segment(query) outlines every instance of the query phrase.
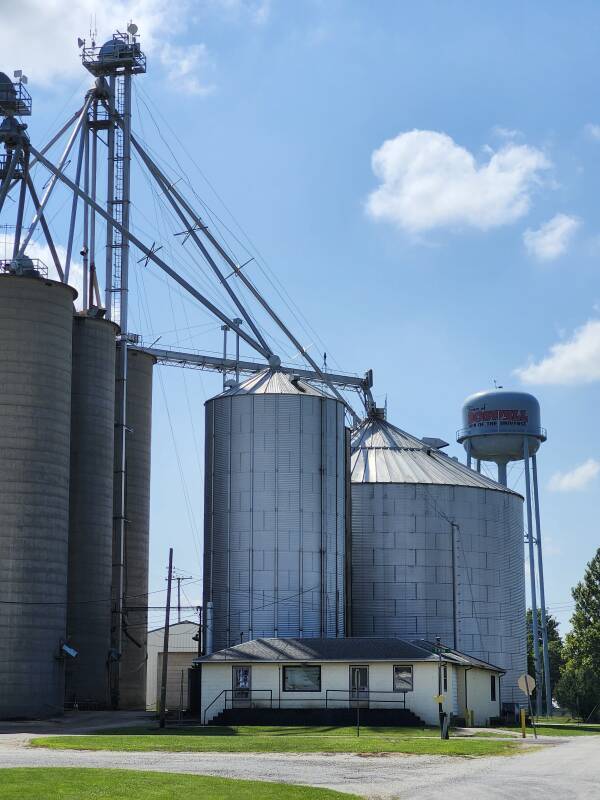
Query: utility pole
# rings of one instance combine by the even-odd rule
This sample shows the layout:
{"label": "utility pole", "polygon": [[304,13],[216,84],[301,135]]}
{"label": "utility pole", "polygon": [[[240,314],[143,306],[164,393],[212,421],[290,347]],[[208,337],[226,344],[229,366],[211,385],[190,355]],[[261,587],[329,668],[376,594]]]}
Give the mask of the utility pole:
{"label": "utility pole", "polygon": [[159,727],[164,729],[166,714],[166,696],[167,686],[168,664],[169,633],[170,617],[170,610],[173,563],[173,548],[169,548],[169,560],[167,584],[167,593],[164,634],[163,647],[163,654],[160,701],[159,718]]}
{"label": "utility pole", "polygon": [[177,602],[178,622],[181,622],[181,582],[185,580],[191,580],[193,576],[188,576],[177,574],[172,576],[177,582]]}

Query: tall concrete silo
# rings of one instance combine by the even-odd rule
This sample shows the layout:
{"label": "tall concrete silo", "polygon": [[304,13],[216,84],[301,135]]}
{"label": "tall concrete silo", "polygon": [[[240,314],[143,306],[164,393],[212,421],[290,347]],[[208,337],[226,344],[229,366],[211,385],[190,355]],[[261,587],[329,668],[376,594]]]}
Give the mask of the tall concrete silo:
{"label": "tall concrete silo", "polygon": [[0,718],[46,716],[62,711],[64,695],[64,654],[60,652],[66,633],[71,389],[71,359],[73,303],[76,292],[66,285],[34,276],[0,274],[0,518]]}
{"label": "tall concrete silo", "polygon": [[502,684],[502,701],[509,703],[524,700],[516,681],[526,668],[525,635],[525,590],[523,556],[523,497],[463,465],[389,423],[378,410],[365,421],[353,437],[352,472],[352,630],[354,636],[395,636],[410,639],[441,637],[442,642],[506,669]]}
{"label": "tall concrete silo", "polygon": [[[120,707],[124,709],[144,709],[146,701],[146,680],[148,601],[151,450],[152,380],[155,357],[139,351],[129,350],[128,359],[126,416],[127,422],[126,500],[126,533],[124,547],[124,618],[125,622],[122,643],[122,655],[120,661]],[[118,562],[118,556],[113,552],[113,564]]]}
{"label": "tall concrete silo", "polygon": [[113,322],[77,313],[73,319],[73,369],[71,403],[71,463],[67,631],[69,642],[78,652],[78,657],[67,662],[65,699],[68,705],[77,704],[79,708],[106,707],[109,702],[108,661],[111,644],[111,596],[112,576],[114,419],[115,411],[115,338],[118,328]]}
{"label": "tall concrete silo", "polygon": [[301,380],[267,369],[206,403],[206,433],[204,578],[205,638],[207,652],[258,637],[335,637],[344,635],[345,474],[345,433],[343,404]]}

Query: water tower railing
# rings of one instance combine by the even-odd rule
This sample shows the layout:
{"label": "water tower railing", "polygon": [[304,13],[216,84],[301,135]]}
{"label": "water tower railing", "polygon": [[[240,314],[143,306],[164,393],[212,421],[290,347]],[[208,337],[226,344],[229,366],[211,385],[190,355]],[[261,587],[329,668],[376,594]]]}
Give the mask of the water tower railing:
{"label": "water tower railing", "polygon": [[527,426],[517,427],[514,423],[497,421],[496,423],[492,422],[482,423],[481,427],[473,426],[458,429],[456,433],[456,440],[460,442],[472,436],[498,435],[498,433],[516,435],[520,434],[538,438],[544,442],[547,438],[547,430],[541,426],[536,428]]}

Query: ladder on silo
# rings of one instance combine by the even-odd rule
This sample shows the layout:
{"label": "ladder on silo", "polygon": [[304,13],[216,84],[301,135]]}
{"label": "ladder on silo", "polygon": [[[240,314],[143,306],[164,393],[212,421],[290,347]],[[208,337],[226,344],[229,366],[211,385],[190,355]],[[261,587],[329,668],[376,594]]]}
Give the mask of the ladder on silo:
{"label": "ladder on silo", "polygon": [[[121,126],[117,125],[114,132],[114,154],[112,160],[112,166],[114,178],[114,184],[113,197],[109,211],[116,221],[123,225],[123,217],[124,203],[130,200],[124,200],[125,191],[124,180],[124,135]],[[112,260],[112,277],[110,318],[121,325],[121,300],[123,249],[124,244],[122,234],[117,228],[112,228],[112,239],[110,244]],[[120,76],[115,79],[115,112],[122,117],[125,110],[125,77]]]}

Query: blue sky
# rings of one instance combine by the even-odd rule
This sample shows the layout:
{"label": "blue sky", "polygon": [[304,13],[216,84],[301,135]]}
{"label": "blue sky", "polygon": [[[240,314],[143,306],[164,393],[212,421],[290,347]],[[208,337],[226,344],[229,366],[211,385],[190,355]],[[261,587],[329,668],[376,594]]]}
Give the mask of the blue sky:
{"label": "blue sky", "polygon": [[[550,435],[539,456],[548,604],[566,629],[571,608],[570,590],[599,546],[597,506],[600,485],[596,420],[600,397],[600,224],[597,217],[600,147],[597,52],[600,12],[597,3],[437,2],[305,2],[222,0],[171,4],[168,12],[155,0],[108,3],[100,10],[87,0],[49,7],[35,0],[11,11],[15,27],[0,32],[5,71],[22,66],[29,75],[35,110],[30,127],[33,142],[41,144],[76,107],[90,80],[77,61],[76,35],[84,35],[95,11],[101,40],[131,17],[137,22],[148,57],[148,74],[136,79],[133,126],[176,178],[183,174],[200,199],[244,242],[244,231],[322,340],[300,327],[255,260],[246,268],[319,360],[326,347],[329,366],[359,373],[373,367],[377,401],[387,400],[389,420],[412,433],[454,440],[464,397],[497,382],[536,393]],[[174,544],[176,565],[196,579],[185,587],[190,603],[199,601],[201,573],[203,402],[220,388],[219,376],[161,366],[156,370],[151,561],[151,590],[163,588],[168,545]],[[138,266],[134,257],[130,328],[164,344],[212,351],[221,348],[219,325],[167,286],[155,267]],[[134,173],[133,225],[183,269],[192,270],[188,257],[136,166]],[[220,227],[241,262],[253,254]],[[14,29],[29,30],[31,48],[16,48]],[[55,212],[58,225],[66,219],[58,195]],[[522,489],[521,466],[511,472],[514,485]],[[453,443],[448,452],[465,457]]]}

